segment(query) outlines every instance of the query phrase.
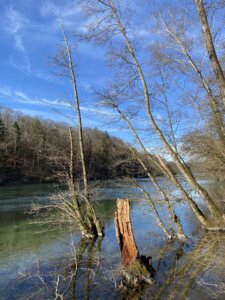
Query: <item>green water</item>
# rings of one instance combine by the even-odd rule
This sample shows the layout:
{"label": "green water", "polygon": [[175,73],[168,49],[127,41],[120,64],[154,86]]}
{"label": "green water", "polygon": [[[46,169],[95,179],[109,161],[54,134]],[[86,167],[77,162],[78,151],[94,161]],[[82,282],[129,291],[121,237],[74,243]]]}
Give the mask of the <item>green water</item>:
{"label": "green water", "polygon": [[[66,226],[59,228],[51,227],[38,223],[41,220],[27,213],[33,202],[44,203],[48,201],[48,195],[54,193],[54,189],[48,185],[25,185],[0,188],[0,299],[54,299],[55,283],[59,277],[59,290],[64,292],[69,285],[70,287],[65,294],[64,299],[130,299],[155,299],[167,299],[168,291],[174,290],[174,282],[165,287],[163,291],[159,293],[171,271],[179,255],[179,264],[185,265],[186,254],[191,253],[202,234],[201,228],[187,205],[183,203],[178,193],[166,182],[162,181],[161,184],[166,185],[176,197],[175,205],[177,213],[181,218],[183,227],[188,238],[184,246],[177,243],[168,243],[164,234],[159,228],[148,204],[144,201],[144,197],[139,191],[128,185],[119,186],[111,183],[103,188],[98,188],[96,209],[104,222],[106,235],[102,241],[99,240],[92,244],[81,241],[79,232],[75,224],[71,229]],[[116,205],[115,200],[119,197],[129,197],[131,204],[131,217],[135,239],[141,254],[153,257],[153,264],[156,269],[155,284],[151,287],[146,287],[134,292],[134,296],[122,295],[118,288],[119,278],[118,271],[120,260],[113,220]],[[213,294],[215,289],[212,274],[207,271],[207,278],[212,284],[207,286],[198,281],[200,274],[205,276],[206,268],[194,272],[193,280],[188,280],[187,276],[183,276],[180,283],[185,284],[186,289],[182,299],[225,299],[225,288],[224,293]],[[224,183],[203,182],[211,194],[221,202],[224,198]],[[76,256],[78,270],[71,283],[67,266],[74,262]],[[152,185],[146,180],[140,180],[141,185],[145,186],[156,200],[160,200],[159,196]],[[215,271],[215,265],[213,271],[222,285],[224,279],[219,262]],[[218,261],[218,255],[222,256],[224,243],[221,243],[211,255],[217,257],[214,261]],[[160,214],[166,219],[168,214],[164,208],[157,204],[160,209]],[[180,299],[174,291],[170,299]],[[203,210],[207,211],[203,204],[199,202]],[[223,236],[218,239],[223,241]]]}

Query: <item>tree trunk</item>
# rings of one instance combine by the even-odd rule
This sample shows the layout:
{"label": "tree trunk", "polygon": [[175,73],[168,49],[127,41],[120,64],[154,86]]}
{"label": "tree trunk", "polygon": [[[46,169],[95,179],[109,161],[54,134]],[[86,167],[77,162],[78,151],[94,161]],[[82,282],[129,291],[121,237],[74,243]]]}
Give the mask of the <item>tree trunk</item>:
{"label": "tree trunk", "polygon": [[157,124],[151,110],[150,103],[150,95],[145,77],[134,50],[132,45],[130,42],[125,29],[122,23],[112,0],[110,0],[110,6],[115,19],[117,22],[118,26],[125,41],[128,50],[131,56],[138,73],[143,88],[143,92],[145,101],[146,111],[147,115],[154,130],[156,132],[162,143],[168,151],[174,160],[178,168],[187,181],[203,199],[207,204],[210,210],[213,217],[217,219],[222,219],[223,216],[220,210],[216,204],[212,199],[206,190],[196,180],[194,176],[191,171],[190,171],[170,145],[162,131]]}
{"label": "tree trunk", "polygon": [[72,85],[74,94],[75,105],[78,117],[78,133],[80,152],[82,170],[83,176],[84,190],[84,194],[86,209],[86,217],[88,225],[93,234],[93,235],[102,237],[104,234],[104,230],[102,225],[100,221],[97,217],[90,201],[89,189],[88,182],[86,167],[85,162],[84,150],[83,131],[82,121],[80,109],[80,101],[78,93],[76,80],[73,61],[71,51],[63,24],[60,15],[59,20],[61,27],[66,48],[67,55],[68,61],[68,68],[70,72]]}
{"label": "tree trunk", "polygon": [[169,177],[174,184],[180,190],[182,194],[189,204],[198,220],[199,220],[201,224],[207,227],[208,226],[208,222],[204,214],[194,201],[188,194],[184,188],[182,186],[178,180],[169,167],[163,160],[159,155],[155,155],[158,160],[159,164],[165,171],[165,172]]}
{"label": "tree trunk", "polygon": [[116,231],[116,233],[121,254],[122,264],[126,266],[130,265],[131,264],[139,258],[139,253],[133,235],[131,223],[130,218],[130,213],[129,200],[127,199],[118,199],[117,202],[117,212],[115,212],[114,219]]}
{"label": "tree trunk", "polygon": [[130,213],[129,200],[125,198],[123,199],[117,199],[117,211],[115,212],[114,219],[115,226],[118,243],[121,255],[122,264],[123,268],[122,272],[123,284],[130,287],[137,286],[142,282],[144,282],[152,284],[152,277],[154,273],[154,270],[151,263],[151,257],[140,256],[139,252],[134,239],[130,217]]}
{"label": "tree trunk", "polygon": [[171,202],[169,198],[166,194],[165,192],[160,186],[153,175],[149,172],[143,161],[138,157],[138,160],[147,174],[149,178],[153,183],[156,187],[166,203],[168,210],[176,227],[176,235],[178,239],[184,239],[186,238],[181,224],[179,218],[176,214],[173,207]]}
{"label": "tree trunk", "polygon": [[218,85],[220,92],[221,98],[225,107],[225,77],[220,63],[215,49],[213,40],[208,21],[206,13],[203,2],[202,0],[195,0],[195,2],[199,15],[202,27],[202,30],[204,35],[205,43],[210,61],[215,74]]}

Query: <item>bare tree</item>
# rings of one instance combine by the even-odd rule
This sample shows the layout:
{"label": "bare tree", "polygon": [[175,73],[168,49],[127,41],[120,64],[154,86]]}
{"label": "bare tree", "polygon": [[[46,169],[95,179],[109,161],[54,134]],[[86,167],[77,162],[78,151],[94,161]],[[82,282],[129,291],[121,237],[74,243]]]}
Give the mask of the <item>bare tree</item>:
{"label": "bare tree", "polygon": [[[84,150],[84,142],[82,120],[80,108],[80,101],[77,86],[74,66],[71,49],[69,44],[65,30],[60,14],[58,19],[60,24],[63,36],[65,46],[66,47],[60,50],[60,56],[54,58],[54,62],[57,63],[57,67],[61,70],[62,73],[70,78],[73,90],[75,106],[77,114],[78,124],[78,140],[79,146],[80,160],[82,171],[83,192],[80,192],[76,186],[75,179],[73,173],[74,172],[73,165],[73,155],[74,151],[73,146],[72,130],[69,127],[70,151],[70,159],[68,176],[67,180],[69,188],[72,198],[72,203],[68,202],[64,205],[67,210],[77,219],[79,225],[83,236],[91,237],[104,236],[103,227],[99,219],[96,215],[95,211],[91,203],[86,165]],[[82,210],[80,206],[79,198],[83,199],[85,204]]]}
{"label": "bare tree", "polygon": [[[86,3],[86,10],[88,6],[90,12],[95,16],[94,20],[96,21],[89,26],[89,32],[87,38],[98,38],[98,41],[108,42],[110,39],[110,47],[112,42],[112,38],[119,35],[123,38],[124,46],[123,50],[117,52],[117,55],[126,67],[133,69],[132,76],[135,76],[135,80],[137,84],[140,83],[142,88],[141,92],[144,98],[145,111],[152,128],[165,148],[176,164],[179,170],[191,187],[201,196],[208,206],[213,217],[214,221],[222,218],[223,216],[220,209],[204,187],[200,185],[180,154],[178,154],[167,139],[165,135],[157,123],[152,111],[152,93],[150,93],[149,88],[148,81],[135,50],[134,41],[131,42],[130,37],[130,29],[128,34],[128,30],[122,22],[122,13],[120,9],[121,5],[117,5],[111,0],[104,1],[97,0]],[[133,82],[131,78],[129,82]]]}
{"label": "bare tree", "polygon": [[[143,151],[154,165],[175,185],[184,197],[189,204],[200,223],[205,226],[209,226],[207,220],[204,214],[201,210],[196,204],[194,200],[190,197],[178,180],[171,169],[163,160],[160,156],[154,156],[149,153],[134,127],[129,119],[120,109],[117,102],[109,92],[109,90],[102,95],[98,94],[101,99],[103,99],[101,103],[105,105],[113,107],[118,114],[125,122],[135,138],[136,141]],[[149,171],[146,165],[139,155],[138,160],[141,165],[149,178],[153,183],[162,196],[166,203],[171,215],[172,219],[176,225],[177,229],[178,236],[183,237],[183,231],[179,219],[175,213],[170,200],[163,188],[161,188],[153,174]],[[159,219],[158,225],[162,228],[161,223]],[[134,149],[130,147],[131,151],[137,153]],[[146,191],[143,192],[148,195],[148,199],[151,198]]]}
{"label": "bare tree", "polygon": [[[225,147],[225,128],[223,118],[223,112],[221,109],[215,89],[213,85],[211,73],[205,75],[205,54],[200,60],[193,57],[192,52],[194,51],[193,47],[194,43],[193,39],[187,37],[187,29],[179,30],[179,26],[185,28],[189,26],[191,21],[185,21],[185,15],[183,19],[183,24],[180,24],[180,19],[177,18],[175,11],[170,13],[167,19],[160,14],[157,18],[157,29],[160,34],[166,38],[165,45],[159,45],[159,47],[155,49],[155,59],[161,64],[167,62],[171,67],[172,63],[176,69],[176,74],[180,68],[180,72],[187,76],[189,81],[191,76],[195,79],[191,80],[200,82],[200,87],[205,91],[212,114],[213,123],[218,134],[219,139],[222,146],[221,152],[222,154]],[[202,102],[199,110],[203,111]],[[167,50],[168,47],[173,50],[169,52]],[[179,14],[184,14],[182,10]]]}
{"label": "bare tree", "polygon": [[[217,83],[220,91],[220,96],[223,101],[225,107],[225,78],[223,70],[218,58],[213,40],[212,34],[210,28],[208,21],[207,14],[204,5],[203,0],[195,0],[195,2],[199,15],[200,21],[202,26],[202,30],[204,35],[205,44],[212,67],[215,74]],[[224,5],[224,1],[223,3],[220,3]]]}

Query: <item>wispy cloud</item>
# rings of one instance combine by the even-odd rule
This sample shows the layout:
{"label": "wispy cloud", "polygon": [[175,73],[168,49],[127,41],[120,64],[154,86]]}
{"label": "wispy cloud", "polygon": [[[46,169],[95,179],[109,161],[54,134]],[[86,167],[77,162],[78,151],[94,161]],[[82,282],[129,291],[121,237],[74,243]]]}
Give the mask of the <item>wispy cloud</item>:
{"label": "wispy cloud", "polygon": [[0,87],[0,95],[3,96],[11,97],[12,95],[12,93],[9,87],[5,86],[4,87]]}
{"label": "wispy cloud", "polygon": [[15,94],[15,95],[25,100],[26,101],[30,101],[30,100],[24,93],[20,91],[16,91]]}
{"label": "wispy cloud", "polygon": [[12,100],[15,101],[29,105],[48,106],[49,107],[60,108],[58,107],[71,108],[72,106],[72,104],[68,101],[57,99],[38,98],[34,97],[34,98],[29,96],[23,92],[19,90],[16,90],[14,91],[7,86],[3,86],[1,87],[0,88],[0,97],[8,97]]}
{"label": "wispy cloud", "polygon": [[89,112],[95,114],[106,116],[110,116],[111,117],[115,116],[114,112],[110,109],[103,108],[93,107],[88,107],[82,106],[80,107],[81,111],[85,112]]}
{"label": "wispy cloud", "polygon": [[31,98],[21,91],[15,91],[14,94],[16,96],[16,100],[23,103],[31,105],[38,105],[45,106],[60,107],[71,108],[72,106],[69,102],[57,99],[52,99],[54,100],[43,98]]}
{"label": "wispy cloud", "polygon": [[57,5],[52,1],[45,1],[41,7],[41,14],[44,16],[54,15],[58,15],[60,13],[64,18],[74,16],[80,13],[81,11],[81,7],[75,2],[77,1],[70,1],[66,4],[65,2],[62,2],[63,5]]}
{"label": "wispy cloud", "polygon": [[40,12],[42,16],[45,20],[47,19],[48,20],[51,32],[54,33],[55,36],[58,40],[58,33],[60,32],[60,28],[59,24],[55,24],[57,23],[57,18],[59,14],[62,18],[64,26],[69,32],[74,31],[83,33],[86,29],[85,24],[86,20],[83,20],[82,15],[82,9],[81,5],[78,4],[78,1],[70,0],[72,1],[64,1],[58,2],[56,5],[56,1],[44,1],[40,9]]}
{"label": "wispy cloud", "polygon": [[4,26],[7,31],[12,34],[14,38],[15,46],[20,52],[25,53],[26,53],[26,50],[23,41],[23,36],[22,31],[25,26],[29,23],[28,19],[11,6],[8,6],[5,12],[5,17],[3,23]]}
{"label": "wispy cloud", "polygon": [[[59,99],[51,99],[39,97],[32,97],[25,92],[21,90],[14,90],[7,86],[2,86],[0,89],[0,98],[4,99],[5,96],[7,96],[7,104],[9,99],[13,106],[17,106],[13,110],[35,117],[60,121],[76,125],[76,114],[74,110],[74,105],[68,101]],[[118,136],[122,136],[123,134],[127,133],[127,129],[122,128],[118,132],[117,126],[110,126],[108,121],[110,118],[115,116],[113,112],[110,108],[98,107],[89,104],[88,107],[81,105],[82,119],[84,127],[98,128],[107,130],[113,134]],[[103,121],[107,119],[107,122]],[[16,101],[18,103],[15,105]]]}
{"label": "wispy cloud", "polygon": [[24,57],[23,68],[27,70],[30,70],[31,66],[31,64],[28,57],[26,48],[24,44],[24,28],[30,24],[29,20],[22,14],[12,6],[8,6],[5,10],[4,16],[2,21],[4,29],[13,37],[14,41],[14,46],[23,56]]}
{"label": "wispy cloud", "polygon": [[[69,109],[74,108],[74,104],[69,101],[58,99],[53,99],[41,98],[31,97],[22,91],[20,90],[14,90],[14,91],[7,86],[4,86],[0,87],[0,97],[5,96],[9,97],[13,100],[24,104],[37,106],[42,107],[47,107],[57,109],[61,108],[65,109]],[[82,106],[80,107],[81,111],[87,115],[88,114],[96,115],[97,116],[101,115],[101,117],[114,117],[115,115],[113,111],[111,109],[107,108],[102,108],[94,106],[87,106],[89,107]]]}
{"label": "wispy cloud", "polygon": [[[62,107],[67,108],[73,108],[74,106],[71,102],[63,100],[57,99],[36,98],[31,98],[21,91],[15,91],[14,93],[16,100],[22,103],[33,105],[48,106],[56,108]],[[96,115],[109,116],[113,117],[113,113],[112,110],[108,109],[99,108],[93,107],[89,107],[81,106],[80,109],[82,112],[96,114]]]}

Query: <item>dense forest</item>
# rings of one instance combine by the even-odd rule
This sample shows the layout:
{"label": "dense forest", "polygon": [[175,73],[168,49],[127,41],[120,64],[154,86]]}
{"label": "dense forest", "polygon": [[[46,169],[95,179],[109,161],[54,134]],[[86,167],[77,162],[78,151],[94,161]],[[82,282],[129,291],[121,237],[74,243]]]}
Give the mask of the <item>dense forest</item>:
{"label": "dense forest", "polygon": [[[62,179],[69,164],[70,147],[69,132],[68,124],[60,123],[49,120],[43,120],[24,115],[2,107],[0,114],[0,184],[5,184],[11,182],[37,182],[58,181]],[[111,179],[116,177],[131,176],[144,176],[143,170],[137,160],[131,152],[128,146],[120,139],[110,136],[107,132],[103,132],[96,129],[85,128],[84,131],[85,156],[89,179]],[[78,139],[77,128],[73,128],[74,168],[74,177],[79,178],[82,172],[79,160]],[[151,167],[156,173],[161,174],[157,170]]]}
{"label": "dense forest", "polygon": [[[1,107],[0,114],[0,184],[25,182],[27,183],[57,181],[61,180],[69,164],[70,145],[68,124],[31,117],[14,111],[7,108]],[[85,155],[89,179],[112,179],[125,176],[138,177],[146,176],[146,173],[138,161],[136,156],[132,153],[128,145],[121,140],[97,129],[85,128],[84,131]],[[225,162],[224,158],[217,149],[214,144],[215,140],[200,132],[191,132],[183,138],[182,148],[184,153],[189,157],[189,165],[192,170],[201,177],[213,177],[219,179],[224,179]],[[73,127],[74,156],[74,174],[76,178],[80,177],[82,171],[79,161],[79,152],[77,128]],[[162,175],[162,172],[153,165],[143,153],[139,152],[138,154],[156,175]],[[174,164],[170,162],[171,167],[175,173],[180,173]]]}

